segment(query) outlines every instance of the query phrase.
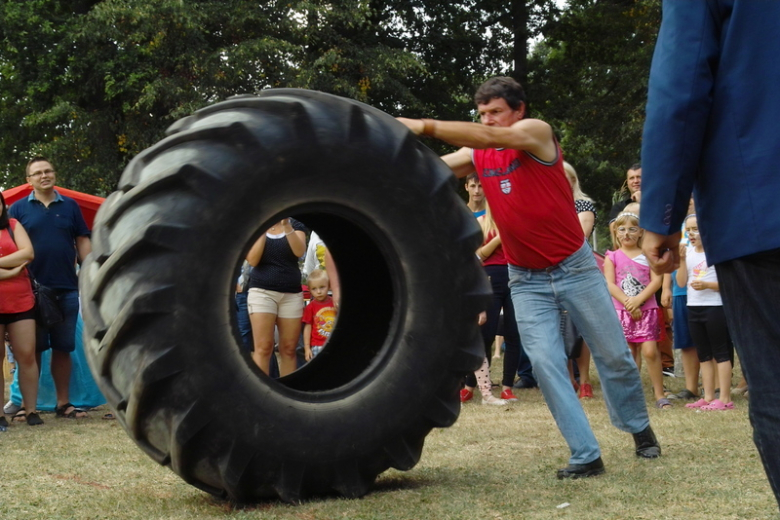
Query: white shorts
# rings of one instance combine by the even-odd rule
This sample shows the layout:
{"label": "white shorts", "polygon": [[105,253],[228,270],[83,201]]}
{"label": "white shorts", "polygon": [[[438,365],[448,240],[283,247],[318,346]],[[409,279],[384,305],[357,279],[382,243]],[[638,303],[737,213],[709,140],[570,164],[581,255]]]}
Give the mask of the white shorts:
{"label": "white shorts", "polygon": [[249,288],[247,299],[248,314],[263,313],[273,314],[280,318],[287,318],[302,319],[304,307],[303,293],[285,293],[257,288]]}

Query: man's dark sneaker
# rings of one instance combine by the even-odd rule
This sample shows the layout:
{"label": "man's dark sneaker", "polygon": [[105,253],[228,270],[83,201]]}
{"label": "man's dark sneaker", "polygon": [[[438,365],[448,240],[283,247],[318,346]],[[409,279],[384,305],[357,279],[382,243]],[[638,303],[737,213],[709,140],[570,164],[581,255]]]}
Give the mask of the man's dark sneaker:
{"label": "man's dark sneaker", "polygon": [[664,376],[669,377],[675,377],[674,369],[674,365],[670,367],[663,367],[662,372]]}
{"label": "man's dark sneaker", "polygon": [[514,383],[513,387],[519,389],[528,389],[537,388],[537,382],[526,379],[520,378]]}
{"label": "man's dark sneaker", "polygon": [[570,464],[566,467],[557,471],[557,479],[563,479],[568,478],[575,479],[596,476],[605,473],[605,468],[601,457],[600,457],[589,463],[585,464]]}
{"label": "man's dark sneaker", "polygon": [[657,458],[661,456],[661,447],[657,440],[651,427],[649,425],[646,429],[638,433],[633,434],[636,448],[636,456],[649,459]]}
{"label": "man's dark sneaker", "polygon": [[691,400],[698,399],[699,396],[695,394],[686,388],[676,394],[672,394],[668,396],[668,399],[673,400]]}

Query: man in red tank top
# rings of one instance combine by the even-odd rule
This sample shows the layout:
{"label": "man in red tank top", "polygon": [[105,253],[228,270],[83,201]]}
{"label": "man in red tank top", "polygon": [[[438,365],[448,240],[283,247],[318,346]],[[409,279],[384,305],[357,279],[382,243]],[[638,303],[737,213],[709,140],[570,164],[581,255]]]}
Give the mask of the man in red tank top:
{"label": "man in red tank top", "polygon": [[528,118],[524,92],[519,83],[508,77],[495,77],[484,83],[474,96],[482,123],[398,119],[417,135],[427,135],[463,148],[442,158],[459,178],[474,172],[478,174],[495,221],[509,262],[510,287],[520,335],[549,408],[571,451],[568,466],[556,472],[558,478],[578,478],[599,475],[605,471],[598,444],[570,381],[566,363],[567,359],[560,326],[562,310],[566,310],[593,352],[613,425],[634,435],[636,456],[653,459],[661,455],[661,449],[650,426],[638,371],[628,349],[605,282],[586,243],[575,211],[572,193],[564,172],[561,152],[550,125],[540,120]]}

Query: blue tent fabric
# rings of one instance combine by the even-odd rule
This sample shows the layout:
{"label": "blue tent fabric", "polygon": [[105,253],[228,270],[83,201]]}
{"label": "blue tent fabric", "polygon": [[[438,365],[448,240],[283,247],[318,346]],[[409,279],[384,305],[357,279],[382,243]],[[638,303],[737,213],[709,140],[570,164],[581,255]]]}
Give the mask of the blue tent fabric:
{"label": "blue tent fabric", "polygon": [[[89,368],[83,349],[83,320],[79,313],[76,328],[76,347],[72,355],[72,368],[70,384],[70,401],[74,406],[85,409],[93,408],[105,404],[106,400],[95,383]],[[39,389],[37,407],[39,411],[54,411],[57,403],[54,385],[50,370],[51,350],[43,352],[41,360],[42,368],[39,383]],[[21,405],[22,397],[18,380],[18,370],[16,370],[10,387],[11,401],[17,405]]]}

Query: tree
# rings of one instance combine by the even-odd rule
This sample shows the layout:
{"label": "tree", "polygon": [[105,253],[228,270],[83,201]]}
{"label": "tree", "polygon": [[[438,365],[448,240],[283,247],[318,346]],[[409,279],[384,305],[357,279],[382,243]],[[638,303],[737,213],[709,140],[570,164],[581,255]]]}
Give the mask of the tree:
{"label": "tree", "polygon": [[624,181],[627,168],[639,160],[649,70],[660,20],[660,0],[571,0],[568,7],[557,20],[553,20],[546,26],[544,39],[535,49],[530,61],[529,96],[534,102],[533,106],[557,131],[567,160],[575,166],[585,190],[595,199],[604,225],[615,189]]}
{"label": "tree", "polygon": [[293,66],[284,60],[290,52],[288,6],[271,2],[244,12],[239,9],[244,2],[198,2],[190,4],[177,0],[146,1],[112,0],[100,2],[57,2],[37,0],[3,3],[2,47],[0,53],[3,109],[0,127],[19,136],[12,145],[0,149],[4,184],[21,177],[26,156],[41,154],[55,159],[63,185],[102,195],[113,190],[124,165],[137,153],[160,139],[170,123],[206,104],[234,93],[251,91],[288,81]]}
{"label": "tree", "polygon": [[477,84],[488,75],[505,71],[511,50],[504,45],[510,38],[506,7],[494,0],[465,0],[443,3],[431,0],[308,0],[253,2],[242,0],[119,0],[85,1],[20,0],[0,3],[4,23],[0,29],[0,128],[8,138],[0,146],[0,183],[7,185],[23,180],[24,163],[33,153],[48,156],[57,164],[62,185],[104,195],[114,189],[120,172],[134,155],[162,138],[167,125],[201,107],[234,94],[255,92],[268,87],[297,87],[321,90],[357,99],[394,114],[427,115],[452,119],[467,119],[473,112],[471,97]]}

